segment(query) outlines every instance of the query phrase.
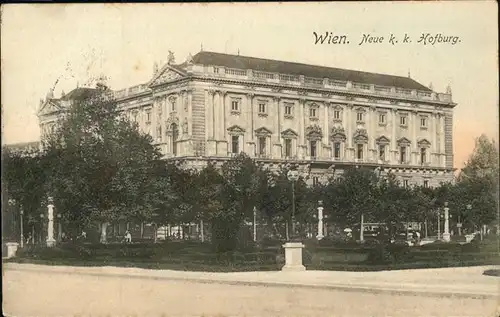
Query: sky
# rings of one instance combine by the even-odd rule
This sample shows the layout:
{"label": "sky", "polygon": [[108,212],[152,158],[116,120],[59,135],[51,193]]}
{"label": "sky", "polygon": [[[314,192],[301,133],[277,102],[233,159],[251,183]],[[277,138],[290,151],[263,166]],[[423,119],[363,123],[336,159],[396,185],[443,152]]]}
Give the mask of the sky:
{"label": "sky", "polygon": [[[497,6],[495,1],[445,2],[387,2],[283,3],[141,4],[11,4],[2,6],[1,45],[1,70],[2,142],[6,144],[39,140],[39,129],[36,115],[40,98],[44,98],[50,88],[55,87],[55,96],[59,97],[62,91],[67,93],[78,85],[82,86],[101,74],[107,75],[110,88],[119,89],[147,82],[152,76],[154,62],[166,62],[169,51],[174,51],[177,63],[184,61],[188,55],[204,50],[283,60],[403,76],[409,76],[427,86],[432,83],[433,89],[443,93],[450,84],[454,101],[458,104],[454,111],[454,137],[455,167],[460,168],[474,148],[474,139],[484,133],[498,142],[498,29]],[[350,44],[315,44],[314,32],[322,34],[331,32],[335,35],[346,35]],[[417,43],[422,34],[458,37],[458,42],[429,44]],[[358,45],[363,35],[385,38],[382,43]],[[392,33],[398,41],[394,46],[389,42]],[[404,44],[405,33],[410,40]]]}

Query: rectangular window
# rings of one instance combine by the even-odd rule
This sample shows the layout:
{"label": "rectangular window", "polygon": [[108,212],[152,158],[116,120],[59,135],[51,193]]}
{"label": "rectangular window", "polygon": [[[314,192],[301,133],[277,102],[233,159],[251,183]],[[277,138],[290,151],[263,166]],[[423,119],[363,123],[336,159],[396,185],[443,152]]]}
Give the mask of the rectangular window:
{"label": "rectangular window", "polygon": [[288,116],[292,115],[292,105],[288,104],[286,105],[285,106],[285,115],[289,115]]}
{"label": "rectangular window", "polygon": [[258,154],[261,155],[265,155],[266,153],[266,137],[260,137],[258,138],[259,144],[259,150]]}
{"label": "rectangular window", "polygon": [[234,154],[238,154],[239,152],[239,136],[235,135],[233,135],[232,138],[232,143],[231,152]]}
{"label": "rectangular window", "polygon": [[428,188],[429,186],[429,181],[428,180],[424,180],[423,182],[423,186],[424,188]]}
{"label": "rectangular window", "polygon": [[421,120],[421,127],[427,127],[427,121],[425,117],[422,117]]}
{"label": "rectangular window", "polygon": [[313,177],[313,186],[315,186],[319,184],[319,178],[317,177]]}
{"label": "rectangular window", "polygon": [[219,72],[219,68],[215,67],[214,68],[214,73],[218,74]]}
{"label": "rectangular window", "polygon": [[403,179],[403,184],[405,188],[408,188],[409,186],[409,180],[405,179],[404,181]]}
{"label": "rectangular window", "polygon": [[316,108],[310,108],[310,117],[311,117],[315,118],[317,113]]}
{"label": "rectangular window", "polygon": [[239,102],[237,100],[233,100],[231,103],[231,110],[234,111],[239,111]]}
{"label": "rectangular window", "polygon": [[340,159],[341,147],[341,146],[340,142],[335,142],[334,145],[334,158],[339,159]]}
{"label": "rectangular window", "polygon": [[339,110],[335,110],[334,113],[334,119],[339,120],[340,118],[340,112]]}
{"label": "rectangular window", "polygon": [[379,122],[380,124],[384,124],[386,123],[385,118],[385,114],[379,114]]}
{"label": "rectangular window", "polygon": [[386,160],[385,145],[379,145],[379,159],[383,161],[385,161]]}
{"label": "rectangular window", "polygon": [[401,116],[400,119],[400,125],[404,125],[408,124],[406,122],[406,116]]}
{"label": "rectangular window", "polygon": [[152,112],[148,111],[146,113],[146,122],[149,123],[151,122],[151,113]]}
{"label": "rectangular window", "polygon": [[400,164],[406,164],[407,159],[406,156],[406,148],[407,147],[404,146],[400,147]]}
{"label": "rectangular window", "polygon": [[171,102],[171,110],[172,112],[176,111],[176,101],[174,98]]}
{"label": "rectangular window", "polygon": [[259,103],[259,113],[266,113],[266,104],[264,103]]}
{"label": "rectangular window", "polygon": [[362,112],[358,112],[357,115],[357,121],[363,121],[363,113]]}
{"label": "rectangular window", "polygon": [[363,158],[363,144],[357,144],[357,158],[358,160],[362,160]]}
{"label": "rectangular window", "polygon": [[422,165],[426,163],[426,148],[421,148],[420,151],[420,161]]}
{"label": "rectangular window", "polygon": [[138,121],[138,114],[139,113],[135,112],[133,114],[133,121],[137,123]]}
{"label": "rectangular window", "polygon": [[311,158],[316,158],[317,154],[317,142],[315,141],[310,141],[310,154]]}
{"label": "rectangular window", "polygon": [[292,140],[290,139],[286,139],[284,140],[285,144],[285,157],[291,157],[292,155]]}

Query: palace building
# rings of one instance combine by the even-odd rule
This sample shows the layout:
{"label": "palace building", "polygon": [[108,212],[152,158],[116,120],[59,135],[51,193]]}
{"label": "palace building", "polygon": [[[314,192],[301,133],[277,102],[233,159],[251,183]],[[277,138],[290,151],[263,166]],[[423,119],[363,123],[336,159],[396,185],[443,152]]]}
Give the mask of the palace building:
{"label": "palace building", "polygon": [[[453,150],[452,129],[454,104],[449,86],[446,93],[438,93],[408,77],[396,76],[212,52],[202,51],[177,65],[171,52],[167,64],[160,68],[155,64],[151,80],[143,84],[113,92],[121,111],[139,124],[141,130],[150,134],[166,159],[183,159],[189,166],[200,167],[209,162],[221,163],[242,151],[272,170],[291,163],[296,165],[310,183],[321,182],[342,172],[348,166],[367,166],[383,173],[391,172],[398,176],[404,185],[437,186],[440,182],[453,181]],[[39,119],[42,136],[53,128],[59,115],[72,100],[86,95],[92,88],[78,88],[58,99],[50,93],[40,104]]]}

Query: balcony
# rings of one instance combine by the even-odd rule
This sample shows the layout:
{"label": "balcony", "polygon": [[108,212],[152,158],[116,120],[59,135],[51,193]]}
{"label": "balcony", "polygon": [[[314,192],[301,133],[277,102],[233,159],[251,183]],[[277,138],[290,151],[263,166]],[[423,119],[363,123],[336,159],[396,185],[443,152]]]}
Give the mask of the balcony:
{"label": "balcony", "polygon": [[[251,70],[218,67],[216,72],[211,68],[206,68],[205,72],[199,72],[204,76],[212,76],[220,78],[231,78],[252,81],[270,83],[286,85],[309,88],[318,88],[342,91],[349,91],[356,92],[376,97],[378,96],[397,97],[412,100],[416,100],[442,102],[452,102],[452,98],[451,94],[440,93],[407,89],[395,87],[336,80],[328,78],[317,78],[300,76],[287,74],[275,73]],[[120,95],[138,93],[141,88],[130,87],[129,92],[120,91],[116,93]]]}
{"label": "balcony", "polygon": [[128,97],[136,95],[144,92],[148,90],[148,88],[146,84],[141,84],[124,89],[116,91],[113,92],[113,94],[114,98],[119,99]]}

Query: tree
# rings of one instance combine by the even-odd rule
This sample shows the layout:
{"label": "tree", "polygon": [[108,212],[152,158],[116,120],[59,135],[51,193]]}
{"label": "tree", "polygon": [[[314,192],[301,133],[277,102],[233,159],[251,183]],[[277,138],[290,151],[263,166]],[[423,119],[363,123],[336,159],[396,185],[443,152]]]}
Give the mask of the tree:
{"label": "tree", "polygon": [[57,209],[66,213],[66,219],[73,228],[73,234],[82,227],[96,222],[100,224],[101,232],[101,242],[106,242],[106,229],[109,222],[125,217],[150,218],[152,215],[148,203],[158,184],[154,176],[161,153],[153,146],[151,136],[139,132],[136,124],[129,121],[119,114],[116,103],[110,96],[108,88],[101,86],[91,95],[74,101],[55,132],[47,141],[47,155],[58,164],[51,169],[50,191],[54,195]]}
{"label": "tree", "polygon": [[499,152],[497,144],[494,140],[491,140],[484,134],[477,138],[474,150],[457,178],[457,186],[462,189],[458,195],[462,201],[461,209],[465,210],[464,205],[468,204],[472,205],[471,214],[466,213],[466,217],[477,225],[489,224],[493,222],[495,218],[498,218],[498,198]]}
{"label": "tree", "polygon": [[40,225],[40,214],[45,211],[46,205],[47,187],[46,189],[47,176],[46,171],[49,167],[47,157],[42,153],[16,153],[9,151],[6,147],[2,151],[2,162],[3,170],[2,185],[6,192],[6,199],[1,200],[6,204],[10,198],[16,201],[16,206],[10,211],[14,212],[11,224],[15,226],[13,234],[17,236],[20,225],[19,220],[19,208],[22,208],[24,212],[24,228],[28,229],[31,227],[32,230],[25,230],[26,234],[33,230],[35,225]]}
{"label": "tree", "polygon": [[373,218],[374,207],[376,204],[376,200],[378,177],[372,170],[361,168],[350,168],[345,170],[342,176],[329,183],[325,188],[325,202],[327,206],[331,206],[332,210],[331,220],[342,226],[352,226],[360,222],[362,214],[365,218],[365,221]]}

